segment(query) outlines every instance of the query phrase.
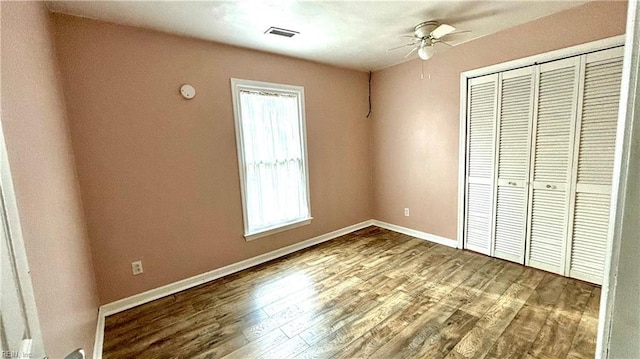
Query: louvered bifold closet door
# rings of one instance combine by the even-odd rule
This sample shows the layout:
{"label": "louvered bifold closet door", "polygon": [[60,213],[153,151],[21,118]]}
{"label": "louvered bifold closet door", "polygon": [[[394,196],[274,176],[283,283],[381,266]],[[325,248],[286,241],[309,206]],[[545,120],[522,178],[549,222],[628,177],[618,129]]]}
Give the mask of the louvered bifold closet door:
{"label": "louvered bifold closet door", "polygon": [[497,135],[498,140],[497,161],[497,184],[494,241],[494,256],[523,264],[525,255],[525,238],[526,234],[528,182],[530,153],[530,130],[533,114],[534,81],[535,79],[534,66],[505,72],[500,75],[500,96]]}
{"label": "louvered bifold closet door", "polygon": [[623,49],[617,48],[583,56],[584,78],[576,133],[575,148],[577,155],[574,161],[574,171],[575,185],[572,192],[572,209],[569,253],[570,259],[567,263],[568,276],[601,284],[604,270],[609,224],[610,196],[611,192],[621,78]]}
{"label": "louvered bifold closet door", "polygon": [[468,132],[467,145],[465,231],[464,235],[465,241],[465,248],[489,255],[491,247],[491,228],[493,212],[493,201],[494,151],[497,95],[497,84],[498,74],[471,79],[468,82],[467,115],[467,126]]}
{"label": "louvered bifold closet door", "polygon": [[566,59],[547,63],[539,66],[538,90],[534,115],[534,128],[531,178],[532,188],[529,199],[529,220],[527,244],[528,251],[525,263],[530,266],[564,275],[567,243],[567,228],[569,205],[569,184],[572,162],[579,76],[580,57]]}

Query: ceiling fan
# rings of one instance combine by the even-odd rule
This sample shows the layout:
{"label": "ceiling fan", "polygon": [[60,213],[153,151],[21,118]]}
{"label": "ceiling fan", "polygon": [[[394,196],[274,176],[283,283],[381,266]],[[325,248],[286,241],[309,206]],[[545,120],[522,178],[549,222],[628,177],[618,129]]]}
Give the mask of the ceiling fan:
{"label": "ceiling fan", "polygon": [[[386,51],[391,51],[411,46],[413,48],[404,58],[406,59],[414,53],[417,52],[419,57],[424,60],[430,59],[436,52],[434,45],[440,43],[450,46],[452,45],[442,40],[442,38],[453,33],[457,28],[447,24],[441,24],[436,21],[425,21],[415,26],[414,31],[414,35],[408,35],[404,37],[412,38],[412,42],[404,45],[389,49]],[[467,32],[469,31],[460,31],[455,33]]]}

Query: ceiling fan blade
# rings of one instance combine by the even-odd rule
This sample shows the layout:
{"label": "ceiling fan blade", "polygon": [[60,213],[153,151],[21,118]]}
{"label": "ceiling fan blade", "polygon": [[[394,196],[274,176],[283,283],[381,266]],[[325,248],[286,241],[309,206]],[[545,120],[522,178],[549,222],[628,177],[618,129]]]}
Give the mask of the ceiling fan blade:
{"label": "ceiling fan blade", "polygon": [[447,42],[440,40],[434,41],[435,44],[443,44],[449,47],[451,47],[455,46]]}
{"label": "ceiling fan blade", "polygon": [[404,56],[404,59],[406,59],[418,50],[418,47],[414,47],[408,54]]}
{"label": "ceiling fan blade", "polygon": [[434,39],[438,39],[442,37],[455,31],[455,27],[446,24],[442,24],[439,26],[434,30],[430,33],[430,37]]}
{"label": "ceiling fan blade", "polygon": [[403,48],[409,46],[415,46],[415,44],[413,43],[409,44],[407,44],[392,48],[385,50],[388,52]]}
{"label": "ceiling fan blade", "polygon": [[471,31],[469,30],[461,30],[459,31],[455,31],[448,34],[446,35],[455,35],[465,33],[471,33]]}

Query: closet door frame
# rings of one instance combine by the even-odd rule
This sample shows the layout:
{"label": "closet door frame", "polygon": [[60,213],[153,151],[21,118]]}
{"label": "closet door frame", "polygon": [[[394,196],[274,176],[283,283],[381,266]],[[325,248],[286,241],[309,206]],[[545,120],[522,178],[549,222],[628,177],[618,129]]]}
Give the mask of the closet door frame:
{"label": "closet door frame", "polygon": [[468,88],[470,80],[476,77],[497,73],[522,67],[530,66],[538,64],[607,49],[624,45],[625,41],[625,35],[617,36],[549,52],[490,66],[464,72],[460,76],[460,124],[459,147],[458,182],[458,204],[457,237],[457,248],[466,248],[465,244],[466,240],[464,236],[466,197],[467,161],[468,156],[467,149],[468,125],[467,110]]}

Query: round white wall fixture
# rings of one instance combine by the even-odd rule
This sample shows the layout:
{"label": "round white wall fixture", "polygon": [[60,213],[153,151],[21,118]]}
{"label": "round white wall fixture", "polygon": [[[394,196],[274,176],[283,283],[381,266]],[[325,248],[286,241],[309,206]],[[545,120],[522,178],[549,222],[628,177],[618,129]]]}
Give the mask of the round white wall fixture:
{"label": "round white wall fixture", "polygon": [[182,96],[186,99],[191,99],[195,96],[196,92],[194,87],[188,84],[184,84],[180,89],[180,92]]}

